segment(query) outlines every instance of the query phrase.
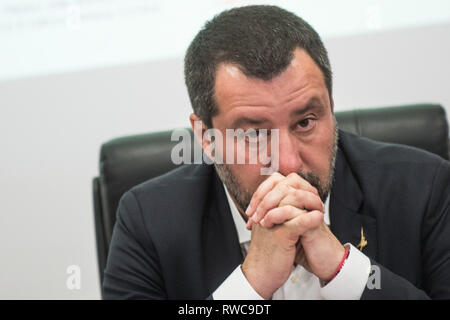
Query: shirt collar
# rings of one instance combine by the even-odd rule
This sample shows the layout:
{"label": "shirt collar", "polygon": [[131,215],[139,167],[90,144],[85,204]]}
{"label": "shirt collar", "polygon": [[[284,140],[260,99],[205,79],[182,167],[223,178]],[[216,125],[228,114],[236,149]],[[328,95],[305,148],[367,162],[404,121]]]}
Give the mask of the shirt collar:
{"label": "shirt collar", "polygon": [[[225,190],[230,209],[236,229],[238,234],[239,242],[241,244],[251,241],[251,231],[246,229],[246,223],[236,206],[229,193],[225,185],[223,185]],[[325,209],[324,220],[325,224],[330,225],[329,210],[329,202],[330,196],[329,194],[325,202]]]}

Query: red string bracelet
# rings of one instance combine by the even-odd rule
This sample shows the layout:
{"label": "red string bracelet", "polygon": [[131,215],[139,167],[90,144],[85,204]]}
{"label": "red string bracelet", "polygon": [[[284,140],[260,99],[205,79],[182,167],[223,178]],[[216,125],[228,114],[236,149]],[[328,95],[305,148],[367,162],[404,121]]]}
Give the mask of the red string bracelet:
{"label": "red string bracelet", "polygon": [[346,246],[344,255],[334,275],[329,282],[333,280],[341,270],[344,264],[348,257],[349,253],[349,248],[347,247]]}

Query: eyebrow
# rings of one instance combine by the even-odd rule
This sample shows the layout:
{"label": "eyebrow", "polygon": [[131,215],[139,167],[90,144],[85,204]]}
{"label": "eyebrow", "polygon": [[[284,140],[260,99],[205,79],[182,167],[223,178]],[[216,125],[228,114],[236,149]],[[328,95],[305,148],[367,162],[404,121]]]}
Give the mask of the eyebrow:
{"label": "eyebrow", "polygon": [[244,124],[251,125],[260,125],[269,122],[269,120],[265,119],[258,119],[246,117],[241,117],[232,122],[232,127],[240,127]]}
{"label": "eyebrow", "polygon": [[[302,115],[313,110],[318,110],[323,113],[323,105],[317,97],[312,97],[308,102],[306,106],[298,109],[292,112],[291,111],[291,116],[297,116]],[[237,119],[232,122],[231,126],[235,128],[237,127],[241,127],[244,125],[253,125],[258,126],[270,122],[268,119],[260,118],[252,118],[243,116]]]}
{"label": "eyebrow", "polygon": [[297,116],[302,115],[309,112],[313,110],[319,110],[317,111],[322,112],[324,111],[324,107],[323,105],[317,97],[314,97],[310,99],[305,107],[301,108],[296,110],[291,113],[291,116]]}

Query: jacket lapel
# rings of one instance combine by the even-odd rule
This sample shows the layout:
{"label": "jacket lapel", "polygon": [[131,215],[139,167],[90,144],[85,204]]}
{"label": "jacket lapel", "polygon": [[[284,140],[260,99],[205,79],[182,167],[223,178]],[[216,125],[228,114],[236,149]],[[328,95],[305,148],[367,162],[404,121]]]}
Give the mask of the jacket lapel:
{"label": "jacket lapel", "polygon": [[230,210],[222,183],[216,173],[213,168],[210,195],[210,201],[208,207],[203,223],[203,239],[202,243],[204,252],[203,261],[206,285],[211,293],[220,285],[243,260],[243,256],[241,250],[235,225]]}
{"label": "jacket lapel", "polygon": [[377,240],[376,219],[366,214],[364,210],[363,195],[355,176],[348,162],[344,151],[345,147],[340,143],[336,161],[335,173],[333,185],[331,192],[330,205],[330,216],[331,230],[335,236],[339,239],[342,244],[351,243],[372,259],[377,259]]}

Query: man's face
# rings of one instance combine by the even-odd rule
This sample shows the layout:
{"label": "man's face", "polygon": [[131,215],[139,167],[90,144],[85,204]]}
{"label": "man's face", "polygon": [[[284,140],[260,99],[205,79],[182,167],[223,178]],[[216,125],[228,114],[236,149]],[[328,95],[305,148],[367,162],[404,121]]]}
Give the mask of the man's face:
{"label": "man's face", "polygon": [[[268,81],[246,77],[235,65],[222,63],[216,71],[215,96],[219,111],[212,119],[213,127],[221,131],[225,138],[227,129],[279,129],[279,162],[278,171],[285,176],[291,173],[297,173],[317,188],[323,201],[331,187],[336,149],[337,132],[328,93],[321,71],[304,49],[296,49],[291,63],[283,73]],[[261,175],[260,169],[267,166],[260,164],[249,164],[247,156],[245,164],[216,164],[217,172],[241,210],[245,211],[255,190],[269,176]],[[227,151],[225,147],[224,160]],[[269,149],[275,149],[269,145]]]}

